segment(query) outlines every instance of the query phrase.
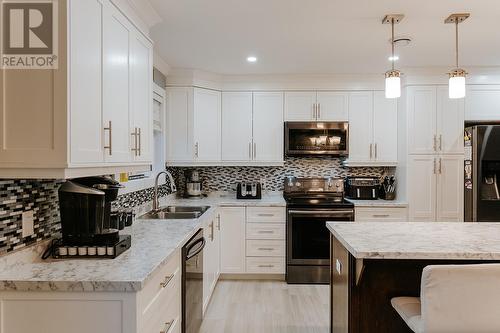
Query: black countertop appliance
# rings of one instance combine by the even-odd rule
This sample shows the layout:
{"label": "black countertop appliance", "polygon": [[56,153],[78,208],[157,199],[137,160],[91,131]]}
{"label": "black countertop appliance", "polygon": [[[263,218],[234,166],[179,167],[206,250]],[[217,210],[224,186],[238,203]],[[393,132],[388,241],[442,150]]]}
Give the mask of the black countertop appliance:
{"label": "black countertop appliance", "polygon": [[352,176],[346,177],[345,184],[345,193],[346,197],[350,199],[363,200],[374,200],[378,199],[379,192],[380,188],[380,179],[377,177]]}

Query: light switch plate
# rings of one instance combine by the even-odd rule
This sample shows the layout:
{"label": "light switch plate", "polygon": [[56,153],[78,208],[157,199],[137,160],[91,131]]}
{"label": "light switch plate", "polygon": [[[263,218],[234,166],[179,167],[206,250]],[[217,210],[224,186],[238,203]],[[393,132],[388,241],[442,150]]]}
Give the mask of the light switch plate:
{"label": "light switch plate", "polygon": [[33,235],[34,233],[34,214],[32,210],[30,211],[26,211],[22,213],[22,237],[28,237]]}

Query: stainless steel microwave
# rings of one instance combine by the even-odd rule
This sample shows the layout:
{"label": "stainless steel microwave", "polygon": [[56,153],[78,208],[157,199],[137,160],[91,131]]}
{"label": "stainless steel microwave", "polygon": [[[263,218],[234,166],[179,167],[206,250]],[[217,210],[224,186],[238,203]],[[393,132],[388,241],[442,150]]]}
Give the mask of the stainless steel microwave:
{"label": "stainless steel microwave", "polygon": [[289,156],[320,155],[343,156],[348,156],[349,127],[348,122],[285,122],[285,155]]}

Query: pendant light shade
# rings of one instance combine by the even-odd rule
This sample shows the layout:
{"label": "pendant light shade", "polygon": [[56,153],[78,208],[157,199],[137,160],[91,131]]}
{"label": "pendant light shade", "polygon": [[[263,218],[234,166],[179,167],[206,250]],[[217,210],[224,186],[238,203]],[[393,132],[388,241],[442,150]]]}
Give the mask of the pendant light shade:
{"label": "pendant light shade", "polygon": [[466,94],[466,79],[465,81],[466,72],[462,70],[456,70],[450,73],[449,82],[449,98],[451,99],[455,99],[464,98]]}
{"label": "pendant light shade", "polygon": [[401,96],[401,87],[400,72],[395,70],[391,70],[391,71],[386,72],[385,85],[385,97],[389,99],[398,98]]}
{"label": "pendant light shade", "polygon": [[394,69],[394,63],[396,59],[394,52],[394,25],[398,23],[403,19],[404,15],[400,14],[391,14],[384,17],[382,21],[383,24],[391,24],[391,46],[392,54],[391,58],[392,65],[392,69],[385,73],[385,97],[389,99],[398,98],[401,96],[401,78],[400,80],[401,72]]}
{"label": "pendant light shade", "polygon": [[467,13],[463,13],[461,14],[453,14],[445,19],[445,23],[451,24],[455,24],[455,56],[456,66],[454,70],[449,73],[449,99],[455,99],[464,98],[466,94],[466,79],[467,72],[463,69],[459,68],[459,42],[458,25],[471,15]]}

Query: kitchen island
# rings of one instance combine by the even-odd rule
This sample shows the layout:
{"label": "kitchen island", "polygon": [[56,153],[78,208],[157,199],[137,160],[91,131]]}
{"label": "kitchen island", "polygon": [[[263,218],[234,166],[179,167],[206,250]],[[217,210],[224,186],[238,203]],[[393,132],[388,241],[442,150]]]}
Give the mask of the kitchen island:
{"label": "kitchen island", "polygon": [[500,263],[500,223],[449,223],[369,222],[363,223],[333,222],[326,224],[331,233],[331,332],[338,333],[357,332],[411,332],[390,304],[390,298],[398,296],[419,296],[422,270],[425,266],[434,264]]}

